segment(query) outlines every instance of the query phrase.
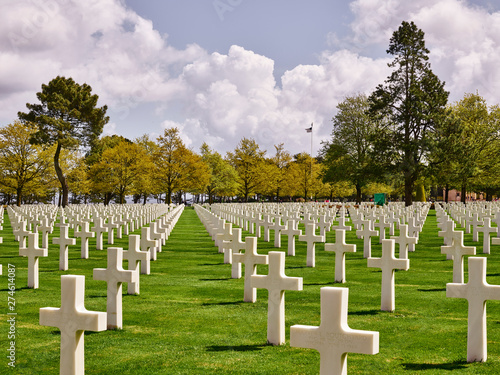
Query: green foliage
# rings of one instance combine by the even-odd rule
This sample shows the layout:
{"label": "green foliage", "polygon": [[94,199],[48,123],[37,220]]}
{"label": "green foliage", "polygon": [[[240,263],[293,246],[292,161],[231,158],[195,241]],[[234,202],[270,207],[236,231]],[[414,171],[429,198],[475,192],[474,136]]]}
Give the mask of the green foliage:
{"label": "green foliage", "polygon": [[210,180],[206,187],[206,191],[209,197],[209,203],[212,204],[214,196],[221,197],[232,196],[236,195],[238,186],[237,183],[238,175],[235,169],[228,161],[224,160],[220,154],[212,149],[205,142],[201,147],[201,155],[203,162],[205,162],[209,169],[210,173]]}
{"label": "green foliage", "polygon": [[242,138],[233,152],[227,152],[227,158],[238,174],[239,194],[243,197],[246,202],[248,200],[249,195],[257,193],[262,174],[262,165],[266,151],[261,149],[254,139]]}
{"label": "green foliage", "polygon": [[27,103],[28,113],[19,112],[18,116],[22,122],[35,128],[30,140],[34,144],[47,146],[56,145],[54,157],[54,165],[63,193],[63,206],[68,205],[68,186],[66,178],[59,164],[60,153],[62,149],[74,149],[80,146],[88,146],[93,144],[102,132],[104,126],[110,119],[106,116],[107,106],[97,107],[98,96],[92,93],[92,87],[87,84],[80,85],[72,79],[58,76],[47,84],[42,84],[42,91],[36,94],[40,104],[33,104]]}
{"label": "green foliage", "polygon": [[24,194],[31,194],[39,196],[47,195],[48,181],[53,178],[49,170],[52,166],[51,154],[53,153],[53,149],[44,150],[39,146],[30,144],[30,139],[33,134],[32,128],[19,122],[15,122],[0,129],[0,190],[7,193],[16,194],[18,207],[23,203]]}
{"label": "green foliage", "polygon": [[371,114],[383,121],[384,127],[377,138],[376,152],[387,165],[391,167],[393,174],[401,174],[405,182],[405,202],[407,206],[411,205],[414,185],[422,171],[423,165],[432,147],[433,132],[446,120],[446,105],[449,93],[444,90],[444,85],[432,71],[428,59],[429,50],[425,46],[424,33],[412,22],[403,21],[400,27],[393,33],[387,52],[395,57],[388,67],[396,68],[383,84],[379,85],[369,98]]}
{"label": "green foliage", "polygon": [[333,124],[332,138],[324,144],[322,151],[325,166],[324,173],[324,181],[331,182],[348,181],[356,187],[356,201],[361,203],[361,190],[370,182],[380,175],[376,173],[375,163],[372,158],[374,138],[378,136],[376,122],[368,115],[369,105],[367,97],[361,93],[354,96],[348,97],[342,102],[337,105],[338,112],[332,120]]}

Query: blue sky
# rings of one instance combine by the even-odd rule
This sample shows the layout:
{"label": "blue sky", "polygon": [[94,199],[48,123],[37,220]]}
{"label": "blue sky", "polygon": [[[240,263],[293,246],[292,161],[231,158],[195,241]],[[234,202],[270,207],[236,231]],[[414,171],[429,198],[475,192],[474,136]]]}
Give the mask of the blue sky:
{"label": "blue sky", "polygon": [[322,140],[328,139],[337,104],[347,96],[363,93],[368,94],[391,73],[386,64],[392,60],[386,53],[390,37],[403,20],[413,21],[424,31],[433,71],[444,81],[452,102],[460,100],[465,93],[478,92],[491,104],[497,104],[500,95],[500,2],[491,0],[360,0],[342,1],[308,0],[111,0],[0,0],[0,126],[13,122],[28,102],[36,102],[36,94],[42,85],[58,75],[71,76],[78,82],[90,84],[108,110],[111,119],[104,134],[119,134],[132,139],[146,133],[155,138],[169,127],[177,126],[184,141],[196,152],[204,141],[223,154],[234,148],[242,137],[254,138],[270,155],[280,142],[292,153],[310,152],[310,136],[304,129],[314,123],[314,154],[320,149]]}

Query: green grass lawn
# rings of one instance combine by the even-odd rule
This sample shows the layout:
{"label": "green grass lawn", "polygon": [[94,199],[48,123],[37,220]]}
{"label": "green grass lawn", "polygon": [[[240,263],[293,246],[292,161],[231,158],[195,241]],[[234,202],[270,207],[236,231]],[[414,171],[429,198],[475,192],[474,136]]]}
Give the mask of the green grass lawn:
{"label": "green grass lawn", "polygon": [[[306,267],[306,244],[296,241],[296,257],[286,257],[286,275],[303,277],[304,290],[285,292],[286,330],[287,344],[279,347],[266,345],[267,290],[258,290],[257,303],[243,303],[243,279],[231,279],[231,266],[223,263],[223,255],[219,253],[192,208],[186,208],[157,260],[151,264],[151,275],[141,275],[140,282],[141,295],[123,295],[123,330],[85,333],[85,366],[88,374],[319,374],[319,354],[313,350],[289,347],[289,327],[294,324],[320,325],[320,288],[326,286],[349,287],[349,327],[380,332],[380,353],[375,355],[348,354],[348,374],[447,374],[451,371],[458,374],[498,374],[500,370],[500,301],[487,302],[488,328],[488,360],[484,363],[467,364],[467,300],[446,298],[446,283],[452,282],[452,264],[439,250],[444,241],[439,237],[434,210],[430,211],[415,252],[409,254],[410,270],[396,272],[396,310],[392,313],[380,311],[381,271],[367,266],[362,256],[362,240],[358,240],[353,231],[347,233],[346,242],[357,244],[357,252],[346,254],[346,284],[334,284],[334,252],[324,252],[324,244],[316,244],[316,268]],[[0,374],[59,374],[60,333],[57,328],[39,326],[39,308],[44,307],[60,307],[60,276],[65,274],[86,275],[85,307],[89,310],[106,311],[106,282],[92,280],[92,269],[106,267],[106,251],[95,251],[95,239],[90,241],[90,259],[80,259],[79,239],[70,249],[69,271],[58,271],[58,245],[50,245],[48,258],[40,258],[40,289],[27,289],[27,258],[18,257],[18,244],[14,239],[7,215],[5,216],[0,255],[4,275],[0,277],[0,347],[4,353],[0,359]],[[7,267],[9,263],[16,267],[16,368],[8,368],[8,288]],[[488,261],[487,282],[500,285],[500,246],[492,246]],[[263,254],[274,250],[272,232],[270,243],[259,239],[258,252]],[[472,243],[472,234],[465,236],[465,245],[476,245],[478,255],[482,256],[482,234],[478,243]],[[373,238],[372,256],[379,257],[382,251],[377,238]],[[128,247],[125,236],[112,246]],[[267,274],[267,266],[258,265],[258,274]],[[334,242],[334,232],[328,232],[327,242]],[[283,235],[281,251],[286,251],[287,241]],[[56,226],[52,237],[59,236]]]}

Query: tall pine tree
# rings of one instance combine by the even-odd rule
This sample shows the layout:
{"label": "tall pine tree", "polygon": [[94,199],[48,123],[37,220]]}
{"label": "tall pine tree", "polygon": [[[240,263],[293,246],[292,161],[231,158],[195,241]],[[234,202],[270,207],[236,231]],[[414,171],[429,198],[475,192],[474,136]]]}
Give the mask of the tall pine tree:
{"label": "tall pine tree", "polygon": [[381,159],[394,172],[402,174],[405,186],[405,203],[407,207],[412,204],[415,184],[421,172],[426,156],[432,148],[432,134],[446,116],[446,105],[449,93],[444,90],[444,85],[432,71],[428,59],[429,50],[425,47],[424,34],[413,22],[403,21],[398,30],[393,33],[387,53],[396,57],[388,66],[395,69],[383,84],[379,85],[369,98],[370,104],[370,112],[374,115],[383,119],[385,124],[380,134],[377,138],[376,153]]}

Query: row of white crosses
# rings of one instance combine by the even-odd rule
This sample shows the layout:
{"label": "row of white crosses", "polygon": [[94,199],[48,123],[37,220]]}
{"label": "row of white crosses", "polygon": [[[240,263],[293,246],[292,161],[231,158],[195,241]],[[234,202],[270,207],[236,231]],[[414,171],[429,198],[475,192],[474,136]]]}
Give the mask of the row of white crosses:
{"label": "row of white crosses", "polygon": [[[445,210],[448,211],[452,219],[465,229],[466,234],[472,233],[472,238],[473,242],[479,242],[479,233],[483,233],[483,254],[490,254],[490,244],[496,245],[500,245],[500,232],[498,229],[500,226],[500,205],[496,202],[472,202],[467,205],[457,204],[444,204],[443,208],[438,205],[442,220],[449,220]],[[490,238],[493,234],[497,234],[494,238]]]}
{"label": "row of white crosses", "polygon": [[[379,332],[373,332],[354,330],[347,325],[347,304],[348,288],[321,288],[321,312],[322,322],[319,327],[300,326],[296,325],[291,327],[290,334],[290,342],[291,346],[316,349],[320,352],[321,364],[321,374],[331,373],[338,374],[347,374],[347,352],[370,354],[378,354],[379,340]],[[285,252],[271,251],[266,255],[257,255],[257,237],[245,237],[245,253],[233,253],[233,262],[245,263],[245,283],[244,302],[256,302],[256,288],[268,289],[268,310],[267,339],[268,343],[275,345],[285,344],[285,290],[299,291],[303,289],[303,280],[299,277],[289,277],[285,275]],[[211,213],[200,206],[194,207],[203,223],[210,220]],[[256,275],[256,264],[268,264],[268,275]],[[346,232],[343,230],[337,230],[338,234]],[[344,242],[339,234],[339,242]]]}
{"label": "row of white crosses", "polygon": [[[122,306],[122,286],[124,282],[128,283],[128,294],[139,294],[139,276],[140,268],[144,267],[144,272],[149,273],[149,265],[150,257],[149,252],[140,250],[141,239],[139,235],[129,235],[129,247],[126,252],[121,248],[115,248],[111,247],[107,249],[107,269],[101,269],[97,268],[93,270],[93,276],[95,280],[102,280],[107,282],[107,308],[106,312],[87,311],[84,306],[84,276],[66,275],[61,276],[61,308],[40,308],[40,324],[59,328],[61,332],[60,369],[60,374],[84,374],[84,330],[99,331],[110,329],[123,329]],[[182,212],[183,206],[179,206],[172,212],[171,221],[174,225]],[[129,270],[124,270],[122,264],[124,258],[128,260]]]}
{"label": "row of white crosses", "polygon": [[[455,230],[455,222],[447,216],[446,212],[438,205],[437,208],[438,224],[442,230],[438,234],[443,237],[445,245],[441,247],[441,252],[453,260],[453,283],[448,283],[446,287],[446,296],[454,298],[464,298],[468,300],[468,323],[467,346],[467,362],[483,362],[487,360],[486,300],[500,300],[500,286],[489,285],[486,280],[486,257],[468,257],[468,271],[469,279],[466,285],[464,281],[464,255],[476,255],[476,248],[471,246],[464,246],[463,242],[464,232]],[[489,232],[491,228],[489,224],[489,217],[484,217],[484,235],[483,252],[489,255]],[[478,224],[478,213],[473,213],[471,221],[465,220],[467,226]],[[456,218],[461,219],[455,215]]]}
{"label": "row of white crosses", "polygon": [[[48,242],[48,238],[42,242],[42,248],[38,248],[38,232],[35,232],[36,236],[28,237],[31,233],[26,227],[26,221],[22,220],[16,222],[17,226],[13,226],[14,234],[19,242],[20,246],[20,256],[28,256],[28,287],[37,289],[39,287],[38,276],[38,258],[47,256]],[[89,256],[88,251],[88,240],[93,237],[96,232],[97,236],[96,248],[102,251],[102,232],[105,231],[101,218],[97,218],[96,223],[90,231],[89,228],[89,223],[91,219],[80,221],[74,221],[75,228],[81,228],[75,231],[75,236],[81,238],[81,257],[86,260]],[[60,237],[53,239],[53,243],[59,245],[59,270],[68,270],[68,247],[76,243],[75,239],[69,237],[69,224],[64,224],[64,210],[60,210],[61,222],[56,225],[60,226]],[[160,210],[147,210],[150,212],[155,212],[162,215],[159,221],[164,225],[158,233],[153,228],[153,236],[156,235],[163,239],[167,238],[173,224],[172,220],[179,217],[174,212],[180,208],[173,209],[170,213],[165,214],[165,206]],[[110,224],[108,230],[108,243],[113,241],[113,233],[109,231],[118,228],[113,222],[113,215],[109,219]],[[14,221],[18,217],[17,213],[9,206]],[[161,243],[158,246],[150,248],[153,253],[157,250],[161,250]],[[30,238],[27,247],[26,246],[26,238]],[[149,224],[155,228],[156,223]],[[156,254],[150,258],[156,259]],[[139,208],[141,211],[145,208]],[[55,209],[49,212],[55,212]]]}
{"label": "row of white crosses", "polygon": [[[408,226],[400,223],[400,235],[390,240],[383,240],[382,258],[371,258],[371,245],[369,240],[372,234],[377,235],[376,231],[370,230],[370,219],[362,222],[365,229],[357,232],[365,237],[364,255],[368,260],[368,267],[382,268],[381,310],[386,311],[393,311],[395,307],[395,296],[394,269],[409,270],[408,251],[409,247],[417,242],[417,238],[408,236]],[[335,244],[325,244],[325,251],[332,251],[336,252],[335,271],[335,282],[345,282],[345,252],[355,252],[355,245],[349,245],[345,243],[345,229],[336,229]],[[220,239],[219,249],[225,245],[228,251],[224,254],[233,253],[230,249],[232,224],[226,222],[215,214],[203,209],[201,213],[206,217],[211,217],[213,221],[218,220],[219,226],[211,225],[213,232],[220,231],[214,236]],[[307,266],[315,267],[315,242],[325,242],[324,236],[315,235],[315,224],[306,222],[306,233],[302,236],[298,230],[299,240],[307,242]],[[232,277],[241,277],[241,267],[238,262],[233,262]],[[398,260],[395,256],[395,243],[398,243],[400,251]],[[292,227],[294,222],[289,220],[288,229]],[[225,263],[231,263],[231,261],[225,256]],[[232,258],[241,259],[233,254]],[[382,219],[382,230],[384,225],[384,220]],[[345,225],[343,220],[341,225]],[[346,226],[349,230],[351,226]],[[242,247],[240,245],[238,252]]]}

